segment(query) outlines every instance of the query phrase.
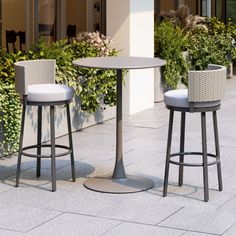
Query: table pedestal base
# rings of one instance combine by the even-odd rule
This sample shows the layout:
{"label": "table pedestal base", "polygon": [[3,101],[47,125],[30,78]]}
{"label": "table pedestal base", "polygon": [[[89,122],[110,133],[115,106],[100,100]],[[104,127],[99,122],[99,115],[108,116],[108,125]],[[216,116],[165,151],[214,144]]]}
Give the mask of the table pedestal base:
{"label": "table pedestal base", "polygon": [[154,182],[148,178],[134,175],[128,175],[127,178],[123,179],[117,179],[110,177],[97,177],[91,178],[86,181],[85,180],[84,186],[89,189],[92,190],[99,192],[110,193],[120,194],[123,193],[131,193],[143,191],[151,188],[154,186]]}

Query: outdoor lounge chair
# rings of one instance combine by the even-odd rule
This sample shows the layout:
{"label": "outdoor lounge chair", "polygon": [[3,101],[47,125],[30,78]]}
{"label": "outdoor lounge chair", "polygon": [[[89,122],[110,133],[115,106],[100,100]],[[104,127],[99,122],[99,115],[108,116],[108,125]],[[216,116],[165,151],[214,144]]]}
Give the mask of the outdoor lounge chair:
{"label": "outdoor lounge chair", "polygon": [[[41,162],[41,158],[51,158],[52,191],[56,191],[56,157],[62,156],[70,154],[71,160],[72,176],[72,180],[76,181],[75,171],[73,149],[70,117],[69,104],[72,100],[74,93],[74,89],[66,85],[59,84],[55,84],[55,67],[56,65],[55,60],[31,60],[27,61],[15,62],[15,78],[16,90],[20,95],[23,106],[22,115],[19,148],[16,177],[16,187],[18,187],[19,183],[21,163],[21,159],[22,155],[37,158],[37,164],[36,173],[37,177],[40,177]],[[23,147],[23,139],[26,107],[27,105],[36,106],[38,107],[38,123],[37,144],[29,146]],[[55,144],[55,127],[54,114],[55,106],[59,105],[66,106],[67,114],[68,131],[69,139],[69,146],[59,145]],[[42,144],[42,106],[50,106],[50,126],[51,144]],[[48,147],[52,150],[50,155],[42,155],[40,149],[44,147]],[[38,154],[32,154],[25,151],[31,149],[36,149]],[[56,148],[66,150],[62,153],[56,153]]]}
{"label": "outdoor lounge chair", "polygon": [[[224,88],[226,77],[226,69],[224,66],[214,65],[209,65],[208,70],[200,71],[189,71],[188,89],[174,90],[169,91],[164,94],[164,101],[168,110],[170,109],[168,139],[167,144],[166,161],[164,181],[163,196],[165,197],[167,193],[169,170],[169,163],[179,165],[179,186],[183,186],[183,166],[198,166],[203,167],[204,193],[204,201],[209,201],[208,178],[208,166],[215,164],[217,165],[219,191],[223,190],[221,173],[220,152],[217,123],[217,115],[216,111],[220,108],[220,102],[224,94]],[[201,113],[202,148],[202,152],[186,152],[184,147],[185,137],[185,118],[186,112]],[[173,124],[174,112],[176,111],[181,112],[180,146],[180,152],[171,154],[171,145]],[[215,154],[208,153],[207,150],[206,121],[206,112],[212,112],[213,116],[213,122],[215,145]],[[202,163],[188,163],[184,162],[184,157],[187,155],[202,155]],[[213,157],[214,161],[208,163],[208,157]],[[177,157],[179,157],[179,161],[175,161],[172,157]]]}

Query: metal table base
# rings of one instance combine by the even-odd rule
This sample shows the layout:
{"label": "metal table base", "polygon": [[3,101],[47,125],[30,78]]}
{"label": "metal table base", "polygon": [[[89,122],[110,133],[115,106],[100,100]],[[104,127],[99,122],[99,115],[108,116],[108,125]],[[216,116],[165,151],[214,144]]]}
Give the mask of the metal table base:
{"label": "metal table base", "polygon": [[120,194],[127,193],[133,193],[143,191],[151,188],[154,186],[154,182],[148,178],[140,176],[134,175],[127,175],[127,178],[121,179],[117,179],[110,177],[97,177],[89,178],[84,184],[85,187],[91,190],[99,192]]}

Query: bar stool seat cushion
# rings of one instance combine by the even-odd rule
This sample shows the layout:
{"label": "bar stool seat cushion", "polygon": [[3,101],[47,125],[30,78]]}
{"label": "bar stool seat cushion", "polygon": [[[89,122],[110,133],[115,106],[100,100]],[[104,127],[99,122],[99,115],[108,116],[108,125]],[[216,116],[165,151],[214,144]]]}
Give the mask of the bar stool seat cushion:
{"label": "bar stool seat cushion", "polygon": [[66,85],[58,84],[37,84],[33,85],[29,85],[28,87],[27,100],[33,102],[55,102],[71,100],[73,98],[74,92],[73,88]]}
{"label": "bar stool seat cushion", "polygon": [[[189,108],[190,106],[190,104],[188,100],[188,89],[179,89],[175,90],[172,90],[165,92],[164,97],[164,101],[167,106],[183,108]],[[216,106],[220,104],[220,101],[211,101],[207,102],[196,102],[194,103],[194,107],[211,107]]]}

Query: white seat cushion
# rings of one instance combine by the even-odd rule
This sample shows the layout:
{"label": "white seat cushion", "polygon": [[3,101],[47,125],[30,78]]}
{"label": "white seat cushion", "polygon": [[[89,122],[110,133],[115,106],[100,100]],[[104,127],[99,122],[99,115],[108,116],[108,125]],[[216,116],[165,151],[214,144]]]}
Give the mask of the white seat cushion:
{"label": "white seat cushion", "polygon": [[58,84],[38,84],[34,85],[29,85],[28,88],[28,93],[27,100],[33,102],[53,102],[66,101],[72,99],[74,94],[74,90],[73,88],[66,85]]}
{"label": "white seat cushion", "polygon": [[[176,89],[178,90],[173,90],[167,91],[164,95],[164,101],[166,105],[174,107],[187,108],[191,107],[190,106],[188,100],[188,90],[186,89]],[[216,106],[220,104],[220,101],[212,101],[210,102],[198,102],[194,103],[194,107],[199,107],[197,108],[204,107],[211,107]]]}

